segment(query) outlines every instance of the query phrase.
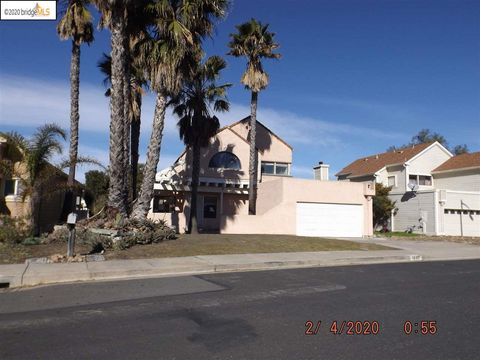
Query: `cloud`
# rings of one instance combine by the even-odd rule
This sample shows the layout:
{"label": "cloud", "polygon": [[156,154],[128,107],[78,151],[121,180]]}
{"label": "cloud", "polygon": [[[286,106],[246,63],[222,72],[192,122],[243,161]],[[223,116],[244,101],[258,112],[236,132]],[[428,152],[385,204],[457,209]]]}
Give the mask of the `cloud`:
{"label": "cloud", "polygon": [[[34,79],[27,77],[0,74],[0,117],[2,124],[27,127],[34,127],[47,122],[54,122],[65,128],[70,128],[70,84],[66,81]],[[109,99],[104,96],[105,91],[104,87],[81,81],[80,88],[80,126],[82,131],[108,133],[110,120]],[[143,99],[142,114],[142,129],[144,133],[149,131],[152,123],[155,99],[153,94],[148,93]],[[175,120],[171,112],[167,112],[165,128],[165,133],[172,134],[177,132]]]}
{"label": "cloud", "polygon": [[[49,122],[55,122],[64,127],[69,128],[70,87],[68,81],[59,81],[35,79],[25,77],[2,74],[0,86],[0,117],[3,124],[17,126],[36,126],[40,123]],[[259,107],[258,114],[258,119],[290,144],[306,144],[326,147],[330,146],[336,147],[343,142],[344,138],[350,136],[367,136],[371,138],[375,138],[399,140],[408,137],[404,134],[388,132],[358,125],[352,125],[346,122],[330,121],[323,119],[304,116],[288,111],[281,111],[271,108]],[[82,82],[80,90],[80,125],[82,131],[108,133],[110,116],[109,105],[109,99],[104,96],[105,89],[101,86]],[[142,133],[147,141],[153,117],[155,98],[154,94],[149,93],[143,98],[142,115]],[[218,115],[223,125],[228,124],[250,115],[250,106],[233,103],[230,112]],[[167,111],[165,129],[165,136],[177,135],[176,120],[171,111]],[[360,101],[349,100],[347,103],[365,107],[374,106]],[[334,103],[343,104],[341,100],[330,98],[323,98],[320,100]],[[349,119],[351,123],[362,124],[360,119]]]}
{"label": "cloud", "polygon": [[[406,135],[401,133],[387,132],[378,129],[324,120],[320,118],[314,118],[306,116],[302,116],[289,111],[279,111],[271,108],[259,107],[257,115],[257,119],[289,143],[294,144],[299,144],[314,145],[324,147],[339,147],[348,136],[359,137],[363,136],[371,138],[396,140],[405,138]],[[227,124],[245,117],[250,114],[250,107],[233,103],[230,112],[222,116],[222,121]],[[356,123],[361,123],[361,121],[356,121]]]}

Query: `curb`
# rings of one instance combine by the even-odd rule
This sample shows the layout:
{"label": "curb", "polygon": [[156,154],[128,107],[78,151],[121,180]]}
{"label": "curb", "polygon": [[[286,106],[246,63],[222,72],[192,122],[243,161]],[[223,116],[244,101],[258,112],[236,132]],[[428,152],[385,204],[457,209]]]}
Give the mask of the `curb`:
{"label": "curb", "polygon": [[[160,269],[153,267],[150,269],[131,269],[123,270],[117,269],[107,270],[98,270],[88,269],[88,265],[85,265],[85,271],[69,273],[56,272],[54,277],[44,274],[25,274],[10,276],[0,276],[0,284],[4,284],[3,287],[17,288],[51,284],[111,280],[133,279],[155,277],[170,277],[203,274],[272,270],[315,267],[329,267],[353,265],[361,265],[391,263],[418,262],[425,259],[420,255],[412,254],[410,255],[374,256],[366,257],[331,259],[296,260],[256,262],[239,264],[204,264],[196,266],[177,266],[165,269]],[[57,264],[49,264],[45,266],[51,266]],[[7,282],[9,286],[4,286]]]}

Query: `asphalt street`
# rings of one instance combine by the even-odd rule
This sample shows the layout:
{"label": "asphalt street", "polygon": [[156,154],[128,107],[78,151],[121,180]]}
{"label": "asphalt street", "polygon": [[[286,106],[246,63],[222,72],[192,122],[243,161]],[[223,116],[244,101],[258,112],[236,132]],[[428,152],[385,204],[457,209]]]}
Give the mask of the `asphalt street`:
{"label": "asphalt street", "polygon": [[[266,271],[76,284],[49,286],[17,290],[1,290],[0,295],[0,359],[319,359],[478,359],[480,352],[480,261],[451,261]],[[337,334],[330,332],[333,321],[337,326]]]}

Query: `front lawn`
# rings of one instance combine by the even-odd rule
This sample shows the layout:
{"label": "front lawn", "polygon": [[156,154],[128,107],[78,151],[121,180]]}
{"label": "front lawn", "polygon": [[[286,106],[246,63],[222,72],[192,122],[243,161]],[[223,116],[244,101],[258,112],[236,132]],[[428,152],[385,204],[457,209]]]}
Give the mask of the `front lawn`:
{"label": "front lawn", "polygon": [[409,238],[421,236],[421,234],[405,232],[398,231],[390,232],[382,232],[376,231],[375,234],[376,236],[381,237],[389,237],[387,238],[396,237],[402,237]]}
{"label": "front lawn", "polygon": [[242,235],[220,234],[203,234],[199,235],[180,235],[178,239],[150,245],[135,246],[126,250],[120,251],[108,251],[106,254],[107,259],[123,259],[169,257],[208,255],[239,254],[254,253],[297,252],[329,251],[352,250],[392,250],[392,248],[374,244],[368,244],[349,241],[324,238],[304,237],[284,235]]}
{"label": "front lawn", "polygon": [[[241,254],[250,253],[299,252],[328,251],[351,250],[391,250],[392,248],[374,244],[357,243],[350,241],[321,238],[303,237],[283,235],[236,235],[214,234],[203,234],[201,235],[181,235],[175,240],[165,241],[161,243],[145,245],[137,245],[125,250],[108,250],[104,253],[107,259],[128,259],[174,257],[204,255]],[[0,264],[17,263],[23,263],[26,258],[47,256],[55,254],[64,254],[66,250],[66,243],[56,243],[36,245],[15,245],[15,246],[0,244]],[[85,245],[76,245],[76,253],[84,253],[90,249]]]}

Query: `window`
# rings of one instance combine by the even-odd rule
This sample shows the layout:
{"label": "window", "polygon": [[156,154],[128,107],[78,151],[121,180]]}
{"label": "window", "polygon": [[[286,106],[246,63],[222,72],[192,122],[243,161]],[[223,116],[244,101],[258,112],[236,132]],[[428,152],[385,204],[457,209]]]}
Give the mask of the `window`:
{"label": "window", "polygon": [[419,185],[418,184],[417,175],[409,175],[409,184]]}
{"label": "window", "polygon": [[261,167],[261,173],[264,174],[275,174],[275,164],[273,163],[262,162]]}
{"label": "window", "polygon": [[209,163],[209,168],[230,169],[235,170],[239,170],[241,167],[240,161],[237,156],[230,152],[225,151],[219,152],[212,156]]}
{"label": "window", "polygon": [[205,196],[204,199],[204,209],[203,214],[205,219],[206,218],[215,219],[217,216],[217,197],[211,196]]}
{"label": "window", "polygon": [[173,212],[174,206],[174,198],[171,196],[154,196],[153,203],[153,212],[156,213],[168,213]]}
{"label": "window", "polygon": [[394,176],[389,176],[388,179],[388,187],[396,187],[396,177]]}
{"label": "window", "polygon": [[290,165],[287,163],[265,162],[261,162],[261,174],[272,175],[289,176],[290,174]]}
{"label": "window", "polygon": [[424,176],[420,175],[419,178],[419,185],[430,186],[432,185],[432,181],[431,176]]}
{"label": "window", "polygon": [[4,196],[14,195],[18,195],[17,190],[18,180],[14,179],[10,179],[5,181],[4,194]]}
{"label": "window", "polygon": [[424,186],[432,186],[432,178],[431,176],[423,175],[409,175],[409,183],[412,184]]}

